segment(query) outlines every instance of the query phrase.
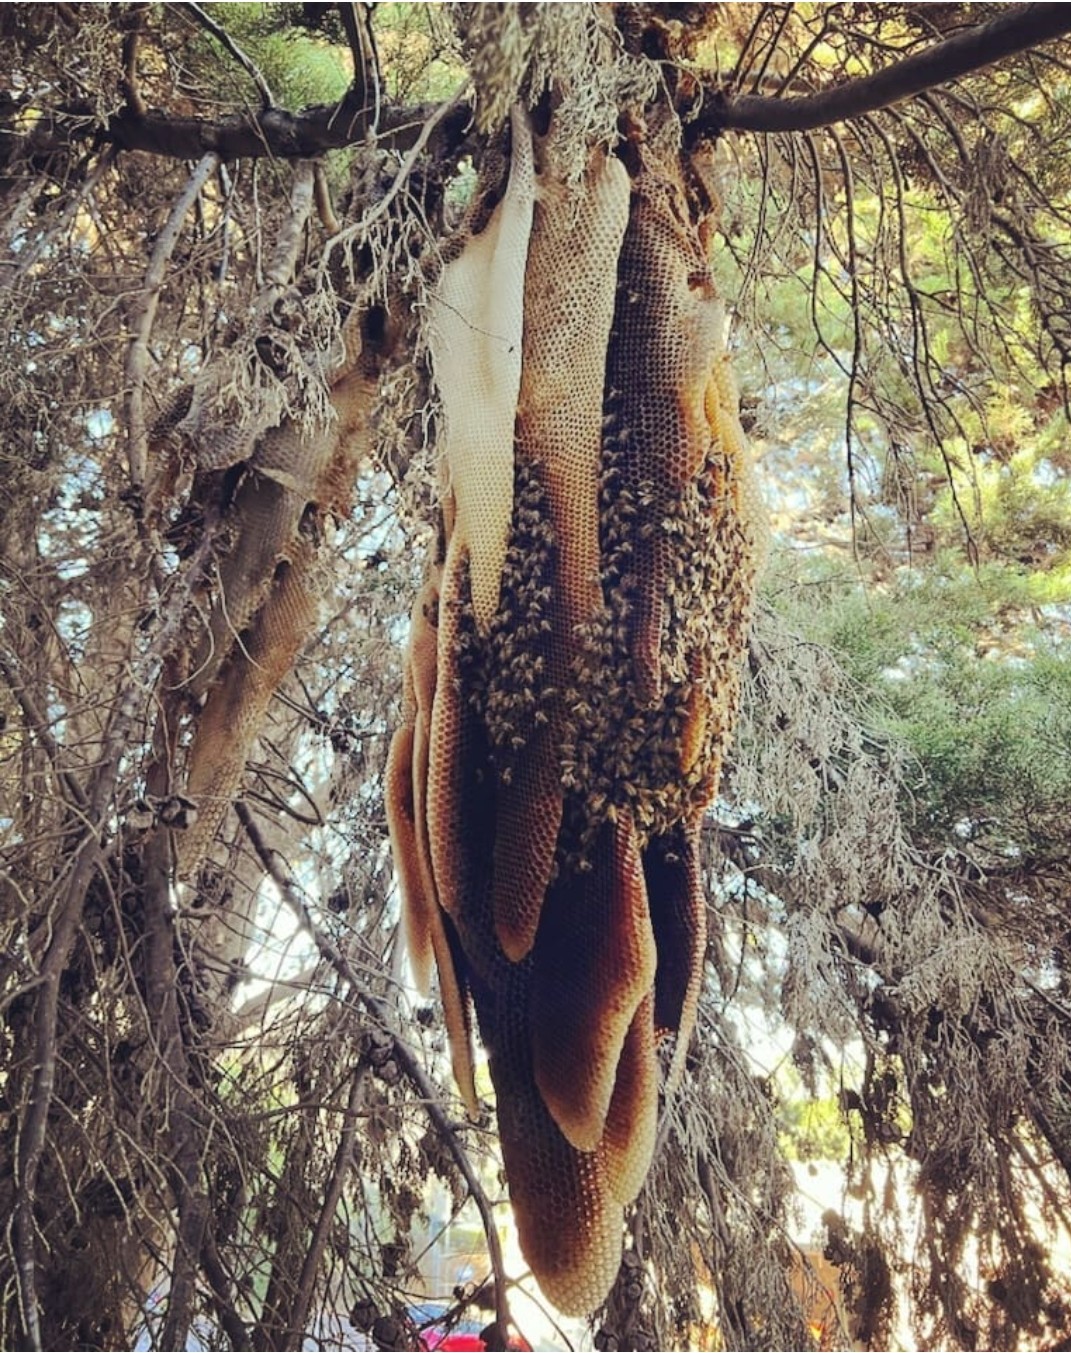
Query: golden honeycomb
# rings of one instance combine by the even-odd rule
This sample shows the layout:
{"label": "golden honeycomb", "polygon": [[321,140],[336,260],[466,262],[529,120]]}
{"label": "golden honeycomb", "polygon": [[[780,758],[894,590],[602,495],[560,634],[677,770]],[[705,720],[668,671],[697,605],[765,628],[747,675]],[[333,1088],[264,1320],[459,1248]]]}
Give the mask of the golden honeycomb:
{"label": "golden honeycomb", "polygon": [[[733,718],[762,532],[761,506],[739,419],[705,242],[712,232],[690,192],[679,153],[636,135],[615,153],[596,147],[582,173],[570,175],[554,120],[542,138],[514,111],[509,185],[486,225],[469,236],[441,274],[429,348],[444,404],[444,552],[413,612],[403,725],[392,744],[387,791],[393,848],[418,970],[435,954],[459,1077],[471,1106],[470,1007],[488,1053],[507,1177],[523,1251],[547,1297],[566,1313],[588,1314],[605,1298],[620,1263],[624,1208],[640,1190],[654,1152],[659,1100],[681,1076],[702,982],[707,923],[699,857],[700,820],[716,793],[722,755]],[[673,1041],[667,1084],[660,1084],[659,1044]],[[501,346],[509,318],[516,346]],[[444,298],[468,319],[443,314]],[[476,294],[494,275],[495,295]]]}

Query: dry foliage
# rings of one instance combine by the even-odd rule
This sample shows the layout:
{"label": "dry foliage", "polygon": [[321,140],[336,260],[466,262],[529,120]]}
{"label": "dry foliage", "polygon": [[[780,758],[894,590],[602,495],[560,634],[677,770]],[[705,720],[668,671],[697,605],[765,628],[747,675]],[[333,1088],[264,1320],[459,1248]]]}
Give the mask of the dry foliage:
{"label": "dry foliage", "polygon": [[[404,624],[435,532],[435,405],[424,356],[427,292],[467,180],[458,163],[501,157],[500,116],[519,94],[535,104],[549,73],[574,90],[567,123],[579,147],[615,134],[619,106],[661,98],[681,110],[686,145],[718,124],[700,89],[806,95],[932,41],[1001,6],[684,6],[671,18],[624,5],[611,27],[583,7],[460,7],[457,53],[471,61],[481,116],[473,129],[461,100],[404,110],[382,103],[318,161],[226,153],[188,130],[199,116],[242,138],[271,91],[185,7],[5,6],[0,33],[12,55],[1,92],[0,417],[0,1049],[0,1344],[46,1348],[183,1347],[192,1329],[207,1347],[333,1346],[355,1325],[385,1347],[416,1346],[405,1311],[418,1287],[410,1232],[434,1176],[483,1221],[495,1267],[493,1206],[502,1192],[487,1124],[466,1124],[445,1072],[442,1019],[405,992],[381,792],[390,730],[399,721]],[[728,1348],[804,1347],[809,1339],[790,1237],[793,1194],[776,1086],[755,1072],[736,1011],[758,1008],[790,1028],[803,1082],[843,1077],[849,1184],[865,1222],[831,1214],[826,1245],[848,1303],[829,1340],[883,1346],[906,1311],[930,1345],[1011,1347],[1066,1338],[1071,1300],[1050,1244],[1066,1223],[1071,1157],[1065,864],[979,858],[913,832],[906,764],[830,656],[767,614],[758,624],[720,820],[707,818],[710,960],[684,1089],[667,1105],[650,1178],[631,1214],[629,1247],[597,1336],[604,1347],[686,1347],[704,1321]],[[812,261],[815,325],[846,374],[849,465],[858,484],[872,444],[948,446],[966,429],[993,370],[1047,370],[1052,401],[1067,397],[1066,64],[1059,44],[833,129],[732,139],[722,227],[743,313],[757,326],[773,282]],[[907,254],[916,191],[948,214],[949,296],[923,293]],[[344,113],[371,103],[376,43],[364,17],[342,19],[358,73]],[[956,309],[968,377],[952,390],[929,337],[935,309]],[[258,137],[341,135],[342,112],[262,117]],[[227,773],[193,796],[187,778],[204,757]],[[225,697],[247,691],[256,715],[239,727]],[[918,1208],[901,1216],[894,1179],[917,1187]]]}

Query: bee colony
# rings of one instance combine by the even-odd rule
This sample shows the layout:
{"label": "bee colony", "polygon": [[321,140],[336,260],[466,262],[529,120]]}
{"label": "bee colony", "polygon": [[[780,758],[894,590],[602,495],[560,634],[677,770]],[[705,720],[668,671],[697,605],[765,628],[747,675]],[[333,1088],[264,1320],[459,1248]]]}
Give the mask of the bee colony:
{"label": "bee colony", "polygon": [[569,178],[553,118],[543,136],[515,109],[508,185],[489,218],[442,267],[429,320],[429,350],[443,405],[442,454],[443,548],[413,609],[403,724],[394,735],[388,769],[388,818],[417,976],[436,962],[459,1089],[474,1113],[472,1012],[488,1054],[506,1173],[523,1251],[547,1297],[565,1313],[588,1313],[605,1297],[621,1261],[623,1209],[641,1189],[654,1149],[659,1095],[679,1079],[702,981],[706,923],[698,854],[701,817],[716,793],[723,747],[733,720],[761,533],[722,335],[723,316],[710,271],[701,194],[692,191],[681,150],[637,126],[618,147],[594,147],[578,184]]}

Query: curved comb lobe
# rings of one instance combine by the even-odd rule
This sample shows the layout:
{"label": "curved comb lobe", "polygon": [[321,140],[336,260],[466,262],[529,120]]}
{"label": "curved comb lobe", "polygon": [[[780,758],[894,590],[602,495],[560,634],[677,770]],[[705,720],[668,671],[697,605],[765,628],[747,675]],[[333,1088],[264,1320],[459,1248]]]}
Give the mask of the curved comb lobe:
{"label": "curved comb lobe", "polygon": [[[551,1117],[535,1084],[525,1026],[515,1027],[508,1038],[484,1028],[496,1090],[500,1140],[521,1247],[548,1299],[565,1314],[584,1315],[599,1305],[614,1280],[620,1260],[623,1212],[608,1186],[605,1164],[600,1152],[580,1152],[569,1144]],[[499,1005],[525,1006],[524,979],[514,989],[505,991]]]}
{"label": "curved comb lobe", "polygon": [[652,986],[655,973],[655,950],[640,859],[631,817],[624,813],[617,822],[605,822],[591,851],[590,868],[557,882],[548,895],[535,947],[531,999],[532,1044],[535,1079],[550,1112],[569,1141],[580,1150],[594,1150],[602,1138],[624,1041],[639,1005]]}
{"label": "curved comb lobe", "polygon": [[430,899],[432,912],[437,915],[439,908],[429,841],[427,808],[431,729],[437,676],[437,630],[442,568],[434,564],[418,594],[412,610],[407,670],[411,701],[414,711],[412,762],[413,802],[417,859],[426,896]]}
{"label": "curved comb lobe", "polygon": [[512,506],[514,428],[521,375],[521,350],[525,269],[534,200],[534,174],[531,134],[526,115],[517,107],[512,114],[512,156],[507,190],[481,234],[469,236],[460,254],[444,267],[429,308],[429,347],[444,412],[444,466],[456,499],[455,544],[465,545],[471,557],[472,597],[478,627],[484,633],[497,606]]}
{"label": "curved comb lobe", "polygon": [[439,612],[436,689],[431,718],[427,788],[427,822],[430,854],[438,900],[448,915],[456,916],[465,898],[465,880],[474,843],[465,823],[466,796],[474,781],[486,770],[486,743],[478,717],[466,697],[461,666],[465,638],[463,619],[468,596],[469,562],[467,553],[454,539],[447,554]]}
{"label": "curved comb lobe", "polygon": [[599,149],[591,155],[581,196],[568,190],[555,130],[536,144],[540,187],[529,248],[526,282],[522,373],[516,432],[517,460],[531,463],[546,491],[556,550],[556,574],[543,646],[546,683],[558,693],[547,711],[548,723],[534,733],[508,783],[501,785],[496,853],[494,915],[499,937],[509,957],[521,960],[534,942],[544,895],[551,878],[562,815],[561,752],[571,714],[564,697],[571,669],[580,649],[575,627],[591,620],[599,608],[599,480],[602,431],[602,398],[615,293],[613,266],[627,222],[630,190],[627,174],[620,162]]}
{"label": "curved comb lobe", "polygon": [[412,724],[404,724],[395,731],[389,748],[384,779],[384,793],[387,824],[401,897],[403,932],[416,983],[422,993],[428,990],[432,955],[429,915],[434,901],[428,898],[419,856],[413,794],[413,751],[414,729]]}
{"label": "curved comb lobe", "polygon": [[474,1122],[480,1115],[480,1107],[475,1087],[475,1070],[472,1040],[472,1025],[466,965],[455,930],[448,918],[436,907],[431,930],[431,937],[438,973],[453,1074],[469,1116]]}
{"label": "curved comb lobe", "polygon": [[705,412],[705,396],[719,332],[721,315],[706,259],[691,224],[679,174],[655,163],[649,150],[638,146],[639,170],[634,180],[630,220],[619,257],[617,295],[606,380],[620,415],[622,492],[638,521],[633,543],[634,600],[631,645],[637,698],[642,706],[653,707],[662,693],[661,649],[666,587],[677,546],[665,528],[680,493],[698,472],[710,447],[711,435]]}
{"label": "curved comb lobe", "polygon": [[658,957],[654,990],[654,1028],[677,1035],[666,1088],[667,1094],[672,1093],[682,1070],[696,1017],[704,967],[706,936],[706,913],[700,869],[698,824],[681,823],[665,834],[652,837],[643,851],[643,866]]}
{"label": "curved comb lobe", "polygon": [[559,770],[559,743],[553,723],[537,729],[507,783],[499,784],[497,829],[494,845],[494,913],[496,933],[508,957],[515,962],[525,958],[535,939],[545,896],[553,868],[563,810]]}
{"label": "curved comb lobe", "polygon": [[631,1202],[639,1193],[651,1162],[657,1132],[659,1079],[653,1025],[653,994],[648,992],[637,1009],[623,1045],[601,1145],[609,1191],[622,1205]]}

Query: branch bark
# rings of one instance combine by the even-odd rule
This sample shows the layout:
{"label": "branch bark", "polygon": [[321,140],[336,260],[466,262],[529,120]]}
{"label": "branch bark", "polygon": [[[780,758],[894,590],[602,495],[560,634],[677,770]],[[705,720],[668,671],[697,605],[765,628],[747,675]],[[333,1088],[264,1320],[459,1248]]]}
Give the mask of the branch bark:
{"label": "branch bark", "polygon": [[855,80],[809,96],[786,99],[748,95],[728,96],[722,91],[715,92],[697,119],[700,129],[714,133],[730,130],[770,133],[812,130],[870,113],[1071,32],[1071,5],[1037,3],[1013,6],[993,20],[949,38],[920,53],[905,58],[865,78]]}
{"label": "branch bark", "polygon": [[[3,164],[47,165],[53,155],[78,142],[94,139],[124,150],[136,150],[182,160],[196,160],[212,152],[225,162],[243,158],[306,159],[365,140],[369,111],[352,89],[339,103],[312,106],[294,113],[275,108],[212,120],[171,114],[157,108],[141,114],[127,105],[101,126],[88,106],[72,105],[43,115],[34,130],[21,138],[10,138],[1,158]],[[387,107],[381,109],[377,145],[404,151],[412,146],[427,121],[442,110],[438,103]],[[439,123],[435,148],[451,154],[463,147],[472,117],[472,108],[467,102],[456,107]]]}
{"label": "branch bark", "polygon": [[[224,162],[241,158],[307,158],[362,141],[378,111],[377,143],[401,150],[409,149],[427,121],[436,114],[436,105],[376,108],[376,90],[366,91],[360,78],[337,104],[313,106],[293,113],[275,107],[215,120],[173,115],[158,109],[146,110],[127,104],[102,129],[89,106],[69,106],[42,118],[31,134],[11,140],[3,160],[40,164],[74,142],[94,138],[117,147],[192,161],[213,152]],[[895,62],[870,76],[800,98],[733,95],[721,87],[710,88],[692,126],[693,133],[716,135],[726,130],[770,132],[813,130],[878,110],[1071,32],[1071,5],[1036,3],[1011,6],[996,18]],[[437,147],[453,153],[463,146],[473,112],[468,102],[453,108],[437,127]]]}

